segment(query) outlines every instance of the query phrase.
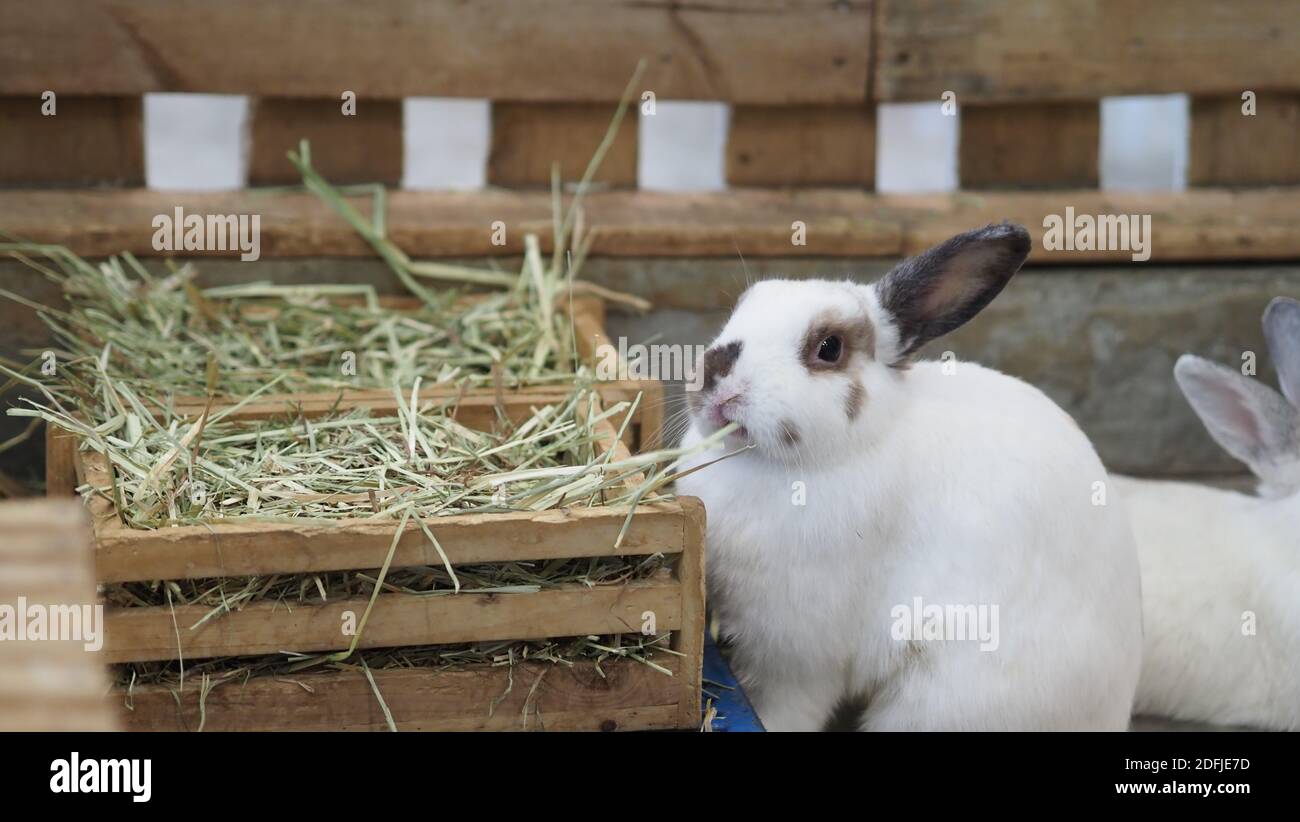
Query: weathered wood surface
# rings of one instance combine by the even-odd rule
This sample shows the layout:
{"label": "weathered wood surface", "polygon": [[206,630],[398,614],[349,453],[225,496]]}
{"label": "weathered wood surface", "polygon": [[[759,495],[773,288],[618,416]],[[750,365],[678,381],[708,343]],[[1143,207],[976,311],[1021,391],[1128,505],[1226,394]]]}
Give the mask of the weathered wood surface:
{"label": "weathered wood surface", "polygon": [[[61,619],[67,619],[72,607],[83,613],[97,603],[89,525],[80,503],[70,500],[26,500],[18,502],[0,502],[0,603],[9,608],[39,606],[60,608]],[[78,639],[71,632],[68,639],[0,639],[0,731],[90,731],[115,729],[116,721],[105,693],[108,684],[104,654],[86,648],[92,638],[84,634]],[[92,621],[83,627],[103,629]]]}
{"label": "weathered wood surface", "polygon": [[1273,93],[1261,91],[1256,93],[1253,115],[1244,113],[1245,102],[1239,94],[1221,97],[1194,97],[1191,101],[1189,151],[1187,176],[1189,186],[1261,186],[1294,185],[1300,183],[1300,93]]}
{"label": "weathered wood surface", "polygon": [[54,426],[45,425],[45,458],[46,494],[50,497],[74,497],[77,484],[76,473],[76,440],[74,436]]}
{"label": "weathered wood surface", "polygon": [[656,662],[671,672],[671,676],[631,660],[608,660],[599,665],[583,661],[572,666],[532,662],[505,667],[441,671],[407,670],[373,670],[374,688],[361,671],[298,674],[280,678],[262,677],[244,683],[239,679],[216,686],[204,697],[201,717],[198,683],[189,686],[177,696],[163,686],[139,686],[130,693],[116,692],[123,728],[133,731],[195,731],[202,725],[204,731],[387,731],[389,726],[373,691],[378,688],[399,731],[500,731],[523,730],[572,731],[621,731],[695,727],[699,714],[684,722],[677,708],[688,688],[681,679],[682,661],[662,653]]}
{"label": "weathered wood surface", "polygon": [[960,0],[880,0],[875,37],[874,96],[881,101],[938,100],[945,90],[955,91],[959,103],[1052,100],[1096,100],[1104,96],[1178,92],[1239,95],[1244,89],[1295,89],[1300,81],[1300,5],[1294,0],[1155,0],[1143,3],[1123,0],[1072,0],[1050,3],[1022,0],[971,3]]}
{"label": "weathered wood surface", "polygon": [[963,106],[960,111],[959,168],[960,187],[964,189],[1066,189],[1095,188],[1099,181],[1100,127],[1100,103],[1095,101],[1080,103],[1043,103]]}
{"label": "weathered wood surface", "polygon": [[617,101],[639,58],[648,60],[643,86],[663,99],[703,99],[758,103],[863,101],[867,88],[870,3],[859,0],[719,0],[706,4],[684,4],[662,0],[551,0],[523,3],[512,0],[385,0],[373,4],[342,0],[231,0],[215,5],[204,0],[46,0],[40,4],[8,2],[0,35],[0,94],[31,94],[51,87],[89,94],[136,94],[171,91],[337,99],[342,90],[353,90],[363,99],[440,96],[532,101]]}
{"label": "weathered wood surface", "polygon": [[357,100],[354,113],[345,115],[340,94],[336,92],[331,98],[313,100],[273,98],[256,99],[251,107],[248,185],[300,185],[303,177],[285,155],[290,150],[297,150],[302,139],[310,141],[312,165],[323,177],[338,185],[380,182],[394,187],[400,183],[403,170],[403,105],[401,100]]}
{"label": "weathered wood surface", "polygon": [[[1004,219],[1024,224],[1035,238],[1031,262],[1064,263],[1131,260],[1130,250],[1050,250],[1043,248],[1044,218],[1073,208],[1076,215],[1152,215],[1152,262],[1300,259],[1300,187],[1237,191],[1216,188],[1177,192],[1139,192],[1082,190],[885,195],[846,190],[744,190],[690,194],[632,191],[595,192],[586,201],[587,229],[594,234],[592,255],[620,257],[736,257],[737,248],[747,257],[895,257],[918,252],[958,232]],[[152,217],[181,207],[189,214],[260,214],[262,257],[371,257],[374,252],[347,224],[310,194],[291,192],[21,191],[0,196],[0,229],[38,241],[63,244],[84,256],[102,256],[127,251],[148,257],[165,253],[153,249]],[[403,249],[416,258],[520,254],[525,231],[538,233],[543,248],[551,246],[551,200],[548,192],[495,190],[482,192],[391,192],[387,234]],[[491,244],[493,221],[505,221],[508,241],[503,247]],[[794,222],[804,223],[806,244],[798,245]],[[228,256],[238,252],[205,252],[193,256]],[[359,198],[358,207],[369,209],[368,199]]]}
{"label": "weathered wood surface", "polygon": [[675,568],[674,574],[682,589],[680,623],[679,629],[673,634],[673,648],[682,655],[680,669],[683,685],[678,706],[679,723],[683,728],[699,722],[701,698],[704,633],[706,629],[705,550],[706,512],[702,501],[693,497],[684,497],[679,500],[685,512],[683,553]]}
{"label": "weathered wood surface", "polygon": [[[654,612],[659,632],[682,629],[683,586],[674,580],[659,578],[607,586],[566,585],[533,593],[462,593],[430,596],[386,592],[377,597],[356,647],[362,649],[640,632],[645,611]],[[213,609],[204,605],[105,608],[103,658],[115,662],[209,658],[342,650],[349,648],[355,637],[344,633],[345,624],[358,625],[370,597],[304,605],[262,600],[198,624]]]}
{"label": "weathered wood surface", "polygon": [[[57,88],[52,115],[43,114],[43,102],[39,94],[20,96],[0,96],[0,187],[142,186],[145,181],[144,127],[142,99],[138,97],[99,97],[73,96]],[[0,63],[4,61],[3,48],[0,44]],[[12,11],[7,8],[1,14],[8,16]],[[6,38],[0,28],[0,43]]]}
{"label": "weathered wood surface", "polygon": [[706,4],[629,0],[554,0],[524,4],[502,0],[464,4],[449,0],[387,0],[381,4],[318,0],[307,7],[289,0],[233,0],[216,7],[201,0],[47,0],[41,4],[10,3],[0,35],[0,94],[38,94],[49,87],[84,94],[136,95],[163,90],[335,99],[344,89],[368,98],[450,96],[526,101],[616,101],[638,58],[648,60],[644,86],[663,99],[710,99],[745,104],[841,103],[938,99],[943,90],[954,90],[962,101],[1095,100],[1108,95],[1173,92],[1225,94],[1260,88],[1295,88],[1300,74],[1300,15],[1294,0],[1077,0],[1047,4],[1024,0],[990,3],[926,0],[864,0],[720,0]]}
{"label": "weathered wood surface", "polygon": [[[613,110],[609,105],[585,103],[523,103],[495,102],[492,107],[492,133],[486,175],[488,184],[512,187],[552,188],[552,164],[558,163],[562,181],[579,181],[609,128]],[[638,108],[634,104],[627,112],[613,141],[593,179],[594,183],[628,188],[635,187],[638,181]]]}
{"label": "weathered wood surface", "polygon": [[835,185],[874,188],[876,165],[876,114],[874,105],[862,106],[736,106],[732,111],[726,151],[726,179],[732,186]]}

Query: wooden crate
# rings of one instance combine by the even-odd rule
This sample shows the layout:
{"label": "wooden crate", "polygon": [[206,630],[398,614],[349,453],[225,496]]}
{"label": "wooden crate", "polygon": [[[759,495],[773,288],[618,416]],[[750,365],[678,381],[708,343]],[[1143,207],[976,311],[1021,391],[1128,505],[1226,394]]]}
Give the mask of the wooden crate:
{"label": "wooden crate", "polygon": [[[685,499],[639,506],[621,547],[612,548],[629,510],[625,507],[572,508],[539,512],[452,515],[427,521],[453,565],[665,553],[672,566],[647,579],[606,586],[564,585],[530,594],[473,593],[429,597],[387,592],[378,596],[357,649],[638,633],[648,612],[653,613],[657,632],[671,632],[674,655],[662,655],[670,676],[628,659],[601,664],[579,663],[569,668],[541,663],[464,671],[378,670],[372,672],[399,729],[446,730],[691,728],[698,726],[704,616],[703,559],[704,509],[697,499]],[[380,567],[389,550],[398,523],[363,520],[305,520],[297,523],[225,524],[145,530],[126,528],[106,495],[88,498],[95,538],[96,578],[103,583],[359,570]],[[271,602],[254,603],[187,631],[209,609],[205,606],[106,607],[104,658],[111,663],[264,655],[283,651],[320,652],[347,649],[352,639],[340,630],[344,613],[363,614],[369,597],[289,607]],[[308,673],[288,680],[265,678],[219,686],[204,699],[205,730],[385,729],[388,725],[363,672]],[[121,721],[130,730],[180,730],[199,726],[199,687],[176,696],[163,685],[132,688],[132,710],[122,710]],[[392,569],[442,563],[417,526],[409,526],[396,546]],[[106,459],[91,450],[73,453],[79,481],[102,489],[112,484]],[[456,417],[465,425],[489,426],[497,406],[475,397]],[[526,418],[540,394],[504,397],[503,408],[514,420]],[[601,424],[605,445],[621,458],[629,453],[607,421]],[[506,691],[513,675],[511,694],[489,713],[492,701]]]}

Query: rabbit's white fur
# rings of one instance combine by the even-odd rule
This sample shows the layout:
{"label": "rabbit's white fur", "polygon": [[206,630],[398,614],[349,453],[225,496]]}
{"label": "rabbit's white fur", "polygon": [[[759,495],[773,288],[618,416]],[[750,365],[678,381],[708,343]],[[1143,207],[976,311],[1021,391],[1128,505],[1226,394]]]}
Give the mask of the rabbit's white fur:
{"label": "rabbit's white fur", "polygon": [[1187,483],[1116,478],[1129,502],[1142,570],[1146,632],[1143,668],[1134,712],[1192,720],[1300,731],[1300,416],[1293,403],[1300,399],[1300,302],[1279,298],[1265,311],[1264,326],[1286,398],[1254,378],[1187,354],[1179,359],[1174,372],[1180,386],[1214,438],[1231,453],[1248,464],[1260,479],[1259,497]]}
{"label": "rabbit's white fur", "polygon": [[[710,602],[734,647],[737,666],[767,727],[777,730],[822,729],[838,704],[863,702],[861,729],[1125,729],[1140,665],[1141,634],[1138,567],[1130,527],[1117,494],[1093,504],[1106,473],[1088,440],[1067,414],[1031,385],[973,363],[899,362],[915,341],[900,337],[900,322],[883,306],[879,288],[847,282],[774,280],[757,283],[744,295],[716,342],[743,344],[729,371],[693,399],[692,424],[683,444],[693,445],[729,418],[745,430],[727,437],[728,447],[754,446],[679,481],[679,490],[706,502]],[[896,605],[910,607],[917,596],[928,604],[998,606],[999,647],[983,652],[978,641],[897,640],[891,633]],[[867,317],[874,332],[874,355],[856,353],[844,373],[811,373],[798,355],[814,317]],[[860,411],[850,420],[848,395],[855,380],[862,384]],[[977,243],[970,254],[976,265],[987,262]],[[959,272],[948,286],[960,292],[964,281]],[[716,459],[718,451],[705,451],[694,462]],[[802,487],[807,504],[794,504]]]}
{"label": "rabbit's white fur", "polygon": [[[1300,497],[1272,500],[1193,484],[1115,477],[1128,502],[1139,549],[1144,599],[1145,649],[1135,713],[1233,725],[1248,725],[1284,730],[1300,730],[1300,537]],[[1253,614],[1254,636],[1244,632],[1248,613]]]}

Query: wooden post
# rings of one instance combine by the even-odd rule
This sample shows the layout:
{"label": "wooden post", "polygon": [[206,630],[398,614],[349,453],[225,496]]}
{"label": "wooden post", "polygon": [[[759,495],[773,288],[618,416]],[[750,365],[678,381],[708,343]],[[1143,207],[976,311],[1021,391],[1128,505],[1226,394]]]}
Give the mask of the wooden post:
{"label": "wooden post", "polygon": [[681,700],[678,707],[678,728],[697,728],[701,720],[702,660],[706,620],[705,579],[705,541],[706,513],[703,503],[697,498],[682,496],[679,500],[685,513],[684,534],[684,549],[676,564],[676,577],[682,588],[682,603],[681,626],[674,635],[673,648],[683,654],[682,687]]}
{"label": "wooden post", "polygon": [[341,99],[306,99],[262,98],[253,106],[249,166],[249,185],[281,185],[301,182],[301,176],[285,155],[290,149],[297,150],[301,138],[310,140],[312,165],[333,184],[381,183],[392,187],[400,183],[403,166],[403,117],[401,101],[362,98],[355,101],[354,114],[344,114],[345,101]]}
{"label": "wooden post", "polygon": [[0,603],[11,608],[59,608],[59,618],[65,620],[75,611],[80,618],[81,633],[69,633],[69,640],[42,639],[0,640],[0,731],[83,731],[116,729],[106,692],[108,684],[102,654],[86,648],[92,637],[86,628],[102,631],[104,625],[92,619],[96,598],[89,527],[81,504],[68,500],[29,500],[0,504]]}
{"label": "wooden post", "polygon": [[20,187],[139,186],[144,184],[143,110],[141,97],[86,97],[56,94],[47,100],[37,95],[0,97],[0,187]]}
{"label": "wooden post", "polygon": [[76,436],[47,423],[45,431],[46,485],[46,496],[51,497],[69,497],[73,495],[78,484],[76,472]]}
{"label": "wooden post", "polygon": [[1193,97],[1191,101],[1188,182],[1192,186],[1256,186],[1300,184],[1300,94],[1263,92],[1254,95],[1253,100],[1244,100],[1239,96],[1213,97]]}
{"label": "wooden post", "polygon": [[959,165],[960,187],[969,189],[1024,188],[1096,188],[1099,182],[1100,106],[1098,102],[1043,103],[961,106]]}
{"label": "wooden post", "polygon": [[733,107],[726,154],[728,184],[739,186],[856,186],[871,189],[875,186],[876,140],[876,119],[874,105],[849,106],[737,106]]}
{"label": "wooden post", "polygon": [[[487,178],[488,184],[513,187],[550,187],[552,162],[559,162],[562,181],[575,182],[582,178],[589,161],[604,137],[616,108],[614,104],[494,102],[492,108],[492,133]],[[637,182],[638,143],[638,110],[634,104],[628,109],[612,145],[593,181],[616,187],[634,187]]]}

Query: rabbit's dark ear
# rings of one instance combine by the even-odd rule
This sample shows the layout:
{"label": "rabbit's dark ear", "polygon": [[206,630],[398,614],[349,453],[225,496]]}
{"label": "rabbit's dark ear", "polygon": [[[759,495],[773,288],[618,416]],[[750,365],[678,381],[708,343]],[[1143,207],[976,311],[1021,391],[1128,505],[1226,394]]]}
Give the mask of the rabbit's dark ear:
{"label": "rabbit's dark ear", "polygon": [[1272,359],[1277,372],[1282,392],[1292,405],[1300,408],[1300,302],[1292,298],[1277,297],[1270,302],[1263,315],[1263,327]]}
{"label": "rabbit's dark ear", "polygon": [[1267,384],[1229,368],[1192,355],[1183,355],[1176,362],[1174,373],[1179,386],[1213,438],[1231,455],[1245,463],[1262,479],[1268,480],[1276,467],[1295,459],[1298,416],[1299,412]]}
{"label": "rabbit's dark ear", "polygon": [[900,264],[875,285],[880,304],[890,316],[898,332],[898,344],[890,359],[895,364],[904,360],[926,343],[963,325],[993,300],[1022,265],[1030,251],[1030,236],[1022,226],[1003,223],[960,234]]}

